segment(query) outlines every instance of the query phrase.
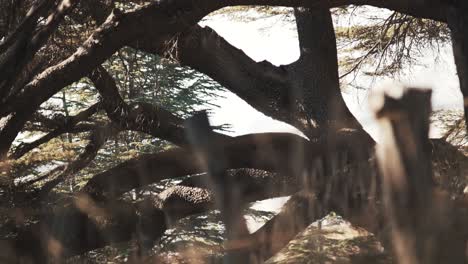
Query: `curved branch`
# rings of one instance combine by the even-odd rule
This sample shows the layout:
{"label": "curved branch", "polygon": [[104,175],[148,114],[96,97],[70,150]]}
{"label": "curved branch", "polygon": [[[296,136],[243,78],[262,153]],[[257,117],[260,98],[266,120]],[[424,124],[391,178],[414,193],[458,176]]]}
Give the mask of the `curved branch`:
{"label": "curved branch", "polygon": [[[266,61],[256,62],[242,51],[230,44],[209,27],[194,26],[188,31],[171,39],[157,41],[149,37],[131,45],[139,49],[164,56],[172,56],[180,62],[206,74],[261,112],[275,119],[291,124],[310,137],[317,134],[311,124],[311,120],[321,125],[333,117],[337,127],[361,128],[358,122],[347,108],[340,94],[335,42],[331,17],[328,9],[321,9],[315,10],[305,9],[301,11],[296,11],[301,49],[301,56],[299,60],[291,64],[277,67]],[[316,38],[322,39],[318,45]],[[172,43],[168,49],[168,43]]]}
{"label": "curved branch", "polygon": [[247,244],[251,249],[255,249],[255,254],[253,257],[261,264],[271,257],[281,249],[300,232],[313,222],[323,217],[329,212],[321,203],[314,194],[306,191],[301,191],[291,196],[289,200],[283,205],[282,210],[269,221],[254,233],[249,236]]}
{"label": "curved branch", "polygon": [[[192,26],[207,14],[222,7],[236,5],[247,5],[264,4],[286,6],[305,6],[324,5],[321,1],[306,2],[295,0],[272,0],[267,2],[255,0],[233,0],[224,2],[206,0],[195,3],[190,1],[165,1],[155,2],[136,10],[121,15],[116,11],[112,14],[105,21],[75,53],[62,62],[44,71],[26,86],[23,92],[18,95],[18,99],[14,100],[1,109],[1,117],[18,109],[18,103],[26,101],[34,103],[28,108],[34,109],[62,88],[88,73],[122,46],[147,35],[154,41],[159,43],[168,37],[183,31]],[[369,3],[404,11],[410,6],[412,11],[416,9],[405,1],[399,0],[391,1],[373,1]],[[329,3],[331,7],[349,4],[364,4],[362,0],[356,1],[346,1],[342,0]],[[446,5],[439,5],[437,11],[439,12]],[[417,5],[424,13],[428,9]],[[147,28],[153,28],[152,32],[148,35]]]}
{"label": "curved branch", "polygon": [[40,138],[32,142],[28,143],[21,143],[9,157],[11,159],[17,159],[21,157],[28,152],[37,147],[64,133],[69,132],[74,128],[76,124],[87,119],[99,110],[101,104],[97,103],[90,107],[74,116],[72,116],[64,120],[62,124],[58,125],[58,128],[57,128]]}
{"label": "curved branch", "polygon": [[[209,76],[259,111],[273,118],[293,125],[303,132],[307,129],[302,122],[297,122],[297,116],[291,113],[291,96],[287,88],[290,84],[288,66],[281,66],[277,67],[266,61],[256,62],[242,51],[229,43],[210,28],[195,25],[188,31],[171,39],[156,41],[151,38],[145,38],[130,46],[148,52],[165,56],[175,57],[180,63],[191,67]],[[169,43],[175,43],[173,47],[168,47]]]}
{"label": "curved branch", "polygon": [[[73,161],[66,166],[64,166],[62,171],[52,180],[44,184],[44,186],[40,189],[39,194],[39,198],[45,197],[49,192],[70,175],[76,173],[85,167],[94,160],[98,152],[108,139],[116,134],[121,130],[111,123],[96,129],[91,133],[89,142],[82,153]],[[56,174],[53,170],[52,174]]]}
{"label": "curved branch", "polygon": [[[119,10],[115,9],[103,24],[95,30],[87,40],[69,57],[60,63],[45,70],[24,87],[23,91],[17,94],[15,98],[8,101],[0,110],[0,117],[16,111],[33,112],[41,104],[63,88],[89,73],[108,58],[121,47],[146,35],[158,37],[172,35],[194,24],[210,12],[222,6],[222,4],[215,2],[205,5],[197,6],[193,3],[185,1],[162,1],[151,3],[133,11],[122,14]],[[148,33],[148,28],[154,29]],[[177,14],[184,12],[182,16]]]}
{"label": "curved branch", "polygon": [[[255,0],[242,0],[220,1],[205,0],[197,2],[179,0],[181,1],[164,1],[154,2],[136,10],[123,14],[115,10],[107,19],[83,44],[75,53],[60,63],[45,70],[25,86],[23,90],[2,104],[0,108],[0,116],[4,117],[15,112],[17,121],[6,134],[8,134],[7,141],[0,149],[3,157],[8,150],[12,141],[21,130],[25,123],[41,104],[61,89],[87,74],[125,44],[134,42],[143,37],[148,37],[160,46],[166,40],[178,33],[183,32],[192,26],[210,12],[226,6],[235,5],[248,5],[263,4],[289,6],[305,6],[324,5],[321,1],[304,2],[303,0],[271,0],[267,2]],[[418,11],[419,16],[430,16],[434,8],[427,8],[418,1],[416,5],[408,5],[408,1],[394,0],[392,1],[372,1],[368,3],[403,11]],[[349,4],[369,4],[361,0],[353,1],[339,0],[325,3],[331,7]],[[437,7],[436,11],[444,10],[445,4],[433,5],[429,7]],[[149,33],[148,28],[154,29]]]}
{"label": "curved branch", "polygon": [[263,113],[269,116],[279,120],[294,124],[295,118],[288,112],[289,94],[286,88],[288,84],[288,73],[287,68],[282,66],[277,67],[267,61],[256,62],[253,60],[241,50],[233,46],[209,27],[201,27],[196,25],[188,32],[179,36],[176,53],[180,62],[208,75],[252,106]]}

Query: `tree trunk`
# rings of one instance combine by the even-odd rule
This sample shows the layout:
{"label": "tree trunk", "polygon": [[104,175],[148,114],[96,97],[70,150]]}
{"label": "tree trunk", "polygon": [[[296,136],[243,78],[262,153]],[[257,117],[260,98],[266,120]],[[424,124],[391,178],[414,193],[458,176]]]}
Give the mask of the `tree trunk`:
{"label": "tree trunk", "polygon": [[[291,99],[294,101],[290,104],[296,108],[298,104],[300,109],[293,109],[299,112],[306,122],[310,125],[314,125],[319,128],[326,130],[331,126],[336,126],[336,128],[349,127],[360,128],[358,123],[348,109],[341,95],[338,72],[337,51],[335,35],[331,14],[327,7],[319,7],[315,9],[305,8],[296,8],[294,12],[295,14],[299,40],[300,58],[296,62],[291,65],[290,82],[289,92],[292,94]],[[345,123],[353,123],[352,127]],[[348,120],[352,122],[344,122]]]}
{"label": "tree trunk", "polygon": [[[178,38],[178,45],[169,56],[177,59],[182,63],[208,75],[255,108],[266,115],[294,126],[311,138],[326,134],[318,131],[319,126],[325,129],[331,126],[336,129],[345,127],[361,129],[360,125],[349,111],[341,95],[339,84],[336,42],[331,15],[328,7],[317,7],[316,9],[300,8],[295,11],[296,16],[301,54],[300,58],[294,63],[277,67],[266,61],[256,62],[250,58],[242,51],[231,45],[210,28],[202,28],[196,25]],[[154,42],[147,39],[138,43],[135,47],[149,52],[167,56],[169,52],[162,45],[163,41]],[[328,122],[329,117],[334,120]]]}
{"label": "tree trunk", "polygon": [[448,8],[447,17],[447,22],[451,32],[453,50],[459,81],[460,89],[462,93],[463,97],[465,125],[468,134],[468,2],[464,1],[453,1],[457,3]]}

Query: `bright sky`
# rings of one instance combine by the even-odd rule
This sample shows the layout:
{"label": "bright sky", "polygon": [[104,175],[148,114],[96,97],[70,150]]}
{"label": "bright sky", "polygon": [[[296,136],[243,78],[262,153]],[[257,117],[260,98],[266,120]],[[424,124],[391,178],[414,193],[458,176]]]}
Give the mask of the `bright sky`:
{"label": "bright sky", "polygon": [[[249,21],[240,21],[240,19],[233,19],[225,15],[217,15],[202,23],[211,27],[233,45],[239,48],[256,61],[267,60],[276,65],[291,63],[298,58],[299,53],[296,29],[294,23],[286,22],[278,16]],[[440,56],[436,57],[432,51],[427,51],[424,56],[419,62],[420,64],[404,71],[407,75],[398,80],[403,83],[416,86],[433,88],[433,109],[462,109],[462,96],[458,89],[458,82],[450,47],[442,47]],[[258,112],[232,93],[226,93],[224,99],[219,99],[216,103],[222,107],[216,110],[211,120],[214,124],[227,123],[232,124],[233,135],[238,135],[257,132],[294,132],[298,130],[288,125],[271,119]],[[350,109],[373,137],[378,133],[371,113],[368,109],[367,97],[370,91],[351,89],[344,89],[343,96]],[[358,76],[359,85],[370,89],[388,82],[385,78],[379,78],[374,82],[370,82],[368,77]],[[438,131],[432,130],[432,136],[437,136]],[[352,22],[360,23],[359,20],[355,18]]]}

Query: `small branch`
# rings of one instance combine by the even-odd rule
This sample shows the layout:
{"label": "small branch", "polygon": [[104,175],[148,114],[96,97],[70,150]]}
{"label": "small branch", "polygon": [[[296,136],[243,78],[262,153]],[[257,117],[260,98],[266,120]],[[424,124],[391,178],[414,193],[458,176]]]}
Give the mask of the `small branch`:
{"label": "small branch", "polygon": [[69,132],[80,122],[86,120],[98,111],[100,107],[100,103],[96,103],[90,107],[74,116],[69,117],[64,120],[62,124],[56,125],[59,127],[40,138],[32,142],[28,143],[21,143],[9,157],[11,159],[18,159],[24,155],[28,152],[37,147],[64,133]]}
{"label": "small branch", "polygon": [[[114,124],[109,124],[98,128],[92,132],[88,145],[86,146],[84,150],[76,159],[66,166],[63,169],[54,179],[48,182],[40,189],[39,194],[39,198],[45,197],[49,192],[70,175],[76,173],[87,166],[91,162],[93,161],[97,154],[99,150],[109,138],[116,134],[120,131]],[[54,169],[50,174],[57,174]]]}

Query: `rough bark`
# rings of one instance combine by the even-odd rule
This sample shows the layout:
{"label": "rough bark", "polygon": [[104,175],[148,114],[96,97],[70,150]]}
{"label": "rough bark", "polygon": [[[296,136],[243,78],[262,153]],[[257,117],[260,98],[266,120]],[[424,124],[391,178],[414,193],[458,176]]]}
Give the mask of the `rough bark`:
{"label": "rough bark", "polygon": [[313,10],[304,8],[296,9],[301,55],[299,60],[289,65],[284,65],[277,67],[266,61],[255,62],[243,52],[230,44],[208,27],[193,26],[188,32],[177,37],[177,44],[169,50],[166,46],[159,42],[155,42],[151,39],[145,38],[133,47],[164,56],[171,56],[180,62],[206,74],[261,112],[273,118],[291,124],[309,136],[316,136],[318,125],[328,127],[328,119],[332,118],[335,129],[346,127],[351,128],[362,128],[347,108],[340,94],[336,45],[333,26],[329,9],[321,7]]}
{"label": "rough bark", "polygon": [[[95,176],[89,181],[82,191],[90,195],[97,200],[115,198],[130,190],[163,180],[199,173],[207,171],[205,165],[196,152],[188,149],[175,148],[170,150],[154,154],[143,155],[123,163],[109,170]],[[296,135],[283,133],[267,133],[263,134],[254,134],[230,138],[222,142],[212,141],[212,143],[223,147],[227,168],[254,168],[294,175],[300,170],[295,165],[307,166],[304,163],[291,158],[296,151],[298,146],[310,146],[304,150],[308,158],[312,159],[321,155],[325,148],[319,143],[311,143],[303,138]]]}
{"label": "rough bark", "polygon": [[[387,104],[385,114],[394,123],[398,146],[396,155],[400,155],[403,162],[401,170],[396,170],[391,151],[380,151],[382,163],[388,165],[382,168],[399,178],[395,171],[408,173],[406,180],[407,186],[402,189],[393,189],[391,193],[382,192],[382,183],[386,181],[385,175],[375,174],[376,169],[372,160],[362,159],[348,166],[335,162],[336,171],[324,169],[325,176],[323,181],[314,181],[313,192],[309,192],[310,198],[305,198],[304,193],[298,193],[294,201],[286,203],[281,213],[250,237],[248,246],[258,250],[258,262],[262,262],[283,247],[299,231],[328,212],[333,211],[351,221],[354,225],[365,228],[376,235],[386,246],[387,251],[392,248],[388,232],[400,234],[392,221],[396,218],[406,224],[404,232],[416,232],[407,237],[416,239],[415,245],[422,263],[445,263],[449,260],[454,263],[466,263],[465,248],[468,237],[468,229],[463,223],[468,220],[468,202],[462,197],[454,201],[446,191],[434,185],[430,167],[431,154],[433,150],[427,136],[427,129],[418,120],[420,111],[430,112],[416,101],[404,101],[411,109],[408,114],[410,121]],[[391,209],[381,205],[390,199],[396,202]],[[399,249],[411,250],[411,247],[401,247],[401,236],[400,240],[394,241]],[[410,128],[418,128],[417,132]],[[324,162],[323,166],[331,165]]]}
{"label": "rough bark", "polygon": [[[175,190],[170,189],[164,192],[164,197],[173,197],[171,198],[164,198],[171,200],[173,204],[168,205],[156,208],[163,208],[164,214],[160,215],[160,209],[153,211],[154,206],[145,205],[152,214],[143,220],[137,220],[144,222],[147,227],[152,229],[148,231],[144,231],[148,234],[160,234],[166,229],[166,222],[162,222],[160,223],[158,219],[163,219],[170,216],[171,221],[175,221],[186,215],[203,211],[211,207],[212,203],[202,199],[203,202],[196,206],[190,201],[197,201],[198,194],[194,193],[193,191]],[[353,183],[357,190],[365,191],[373,188],[366,187],[358,180],[348,174],[344,173],[342,178],[331,177],[334,178],[335,187],[331,188],[332,189],[317,187],[317,189],[329,190],[327,195],[319,195],[320,202],[317,206],[320,204],[320,207],[316,207],[322,209],[324,213],[330,209],[334,209],[331,202],[327,201],[327,197],[336,198],[338,200],[336,203],[343,207],[343,201],[346,201],[346,199],[342,200],[343,196],[348,196],[355,199],[348,199],[347,210],[343,211],[341,206],[339,213],[345,212],[349,212],[353,213],[359,209],[360,209],[358,205],[362,204],[362,196],[354,195],[357,192],[350,192],[342,188],[348,186],[346,183]],[[111,241],[109,240],[103,240],[98,243],[93,240],[96,236],[99,238],[102,231],[95,228],[90,223],[88,218],[84,218],[79,214],[73,213],[66,217],[60,214],[54,216],[63,219],[69,219],[68,216],[74,221],[78,221],[77,225],[76,234],[81,234],[76,237],[70,235],[75,233],[75,229],[70,229],[67,233],[67,239],[73,238],[68,247],[70,251],[68,252],[73,252],[72,249],[76,251],[74,254],[92,249],[94,247],[99,247],[105,245]],[[295,191],[296,190],[281,190],[281,186],[285,186],[277,182],[278,175],[272,177],[273,182],[267,183],[270,178],[266,178],[262,176],[257,179],[261,180],[257,183],[254,179],[255,184],[252,184],[252,181],[248,181],[244,179],[239,179],[239,183],[245,187],[241,188],[243,195],[240,197],[252,197],[252,199],[259,199],[278,196],[276,195],[285,195]],[[115,223],[117,226],[108,232],[121,232],[114,234],[114,237],[118,236],[121,241],[128,240],[129,238],[128,234],[131,234],[135,228],[134,220],[130,221],[132,217],[126,216],[130,219],[116,219]],[[134,170],[126,168],[123,170],[118,168],[124,168],[121,166],[111,170],[114,173],[127,172],[127,175],[117,174],[117,180],[122,179],[127,179],[138,178],[134,175],[143,171],[148,172],[144,167],[140,166],[141,170],[134,168]],[[287,228],[283,227],[282,230],[293,236],[300,226],[294,224],[295,221],[302,221],[302,226],[306,227],[306,222],[317,220],[310,215],[306,219],[310,219],[306,221],[299,217],[293,219],[294,221],[285,217],[281,218],[290,226],[295,227],[295,231],[291,231]],[[280,249],[277,247],[268,248],[270,246],[261,244],[265,243],[271,243],[271,240],[261,239],[262,235],[258,240],[253,241],[261,241],[256,244],[255,248],[262,249],[261,252],[270,252],[269,254],[275,253],[272,248]],[[286,140],[283,144],[278,144],[278,142],[268,144],[264,147],[264,151],[269,153],[264,154],[270,156],[276,151],[271,151],[271,148],[275,149],[275,147],[282,146],[286,149],[289,145]],[[207,187],[203,184],[208,181],[199,178],[197,179],[190,179],[182,183],[196,187]],[[298,207],[293,206],[291,209],[284,209],[294,212],[306,212],[300,208],[301,203],[291,203],[300,206]],[[164,173],[169,171],[160,171],[161,166],[159,166],[153,162],[147,162],[154,165],[155,170]],[[278,189],[279,188],[280,193],[276,192],[269,192],[268,186],[273,186]],[[286,243],[288,240],[286,235],[285,238],[280,240],[280,237],[273,242]],[[289,175],[284,179],[287,183],[291,183],[291,177],[290,174],[284,174],[282,175]],[[198,171],[197,170],[196,166],[193,172],[186,171],[179,174],[191,174]],[[284,156],[282,156],[277,160],[272,161],[267,164],[274,163],[284,159]],[[180,197],[180,193],[188,194],[185,199]],[[108,180],[112,180],[112,174],[107,173]],[[463,223],[466,216],[460,218],[460,223]],[[127,186],[127,190],[135,187],[135,185]],[[327,175],[322,175],[321,179],[327,179]],[[108,208],[107,204],[103,204],[101,208]],[[127,165],[131,164],[136,165],[135,161],[127,163]],[[367,220],[374,220],[376,219],[368,216]],[[331,182],[329,181],[317,181],[324,183]],[[255,151],[260,155],[263,151]],[[299,183],[297,187],[306,185]],[[186,157],[180,157],[186,162]],[[316,213],[315,217],[319,217],[321,215]],[[245,151],[241,151],[240,154],[244,155]],[[301,181],[301,178],[292,178]],[[83,234],[88,234],[87,237],[83,237]],[[61,237],[65,242],[68,241],[63,237]],[[128,225],[125,223],[128,223],[129,228],[123,228]],[[355,139],[349,142],[355,143]],[[126,190],[120,190],[120,193],[124,192]],[[310,204],[310,200],[308,200],[306,204]],[[175,159],[180,156],[174,155]],[[173,169],[178,167],[169,166]],[[107,202],[112,201],[109,197]],[[342,214],[345,216],[351,215],[349,214]],[[246,166],[253,166],[247,163]],[[252,161],[251,157],[246,157]],[[316,167],[316,162],[312,166]],[[118,203],[118,207],[123,204]],[[272,223],[267,226],[274,225],[274,223]],[[41,221],[41,223],[46,223],[48,222]],[[159,159],[160,161],[164,161],[164,159]],[[184,163],[178,163],[179,166]],[[160,179],[164,178],[164,176],[158,178]],[[199,177],[207,177],[205,176],[196,176]],[[206,194],[200,193],[201,196]],[[365,228],[370,226],[364,225]],[[343,179],[347,179],[347,181],[343,181]],[[262,197],[262,193],[266,194]],[[123,234],[127,231],[127,235]],[[266,158],[271,159],[271,156]],[[351,174],[354,175],[361,175],[359,174]],[[153,224],[156,222],[160,224]],[[267,238],[272,236],[270,234]],[[93,198],[88,196],[84,197]],[[84,223],[80,222],[79,221],[84,221]],[[260,140],[263,137],[259,137]],[[357,145],[361,145],[358,142]],[[309,154],[308,157],[312,157]],[[170,173],[168,177],[171,177]],[[75,220],[77,219],[83,219],[81,220]],[[202,185],[197,185],[201,183]],[[256,188],[257,185],[259,189]],[[290,166],[296,165],[294,164]]]}
{"label": "rough bark", "polygon": [[[191,67],[201,72],[206,74],[261,112],[276,119],[289,123],[294,123],[294,117],[288,113],[289,109],[284,106],[288,101],[288,95],[284,90],[287,85],[287,73],[285,68],[276,67],[267,61],[255,62],[242,51],[231,45],[209,27],[203,28],[197,25],[187,32],[178,37],[178,44],[172,52],[155,43],[144,41],[137,46],[138,48],[165,56],[174,56],[174,54],[166,54],[173,52],[177,54],[176,59],[183,64]],[[286,96],[286,98],[281,98],[281,96]]]}
{"label": "rough bark", "polygon": [[0,106],[0,116],[4,117],[12,113],[14,121],[10,121],[1,131],[5,139],[0,147],[0,157],[4,158],[14,139],[21,130],[26,122],[41,104],[63,88],[87,74],[125,44],[130,42],[147,33],[147,28],[152,28],[152,25],[158,25],[157,30],[152,31],[150,35],[172,35],[189,25],[195,23],[212,10],[196,8],[194,12],[188,12],[182,19],[176,15],[176,10],[186,9],[187,5],[179,2],[172,5],[165,2],[157,2],[145,6],[137,10],[122,14],[115,10],[107,19],[83,44],[75,53],[60,63],[46,69],[25,86],[21,92]]}
{"label": "rough bark", "polygon": [[[225,6],[236,5],[245,5],[264,4],[296,7],[301,5],[315,7],[324,4],[319,1],[307,2],[288,0],[272,0],[267,3],[254,0],[233,0],[229,2],[210,1],[206,0],[199,3],[183,1],[163,1],[147,5],[137,10],[122,14],[116,12],[110,15],[107,19],[74,54],[60,63],[50,67],[37,76],[29,83],[15,97],[11,98],[0,107],[0,116],[4,117],[10,114],[17,115],[16,125],[8,126],[8,131],[3,131],[7,139],[0,149],[4,157],[13,140],[38,106],[65,86],[77,80],[88,73],[122,46],[145,36],[151,42],[156,42],[159,47],[166,40],[172,38],[176,33],[185,31],[210,12]],[[433,17],[438,20],[438,13],[446,7],[441,4],[437,5],[431,2],[428,8],[424,6],[425,1],[419,1],[410,5],[407,1],[399,0],[387,1],[369,2],[375,5],[413,14],[423,17]],[[330,4],[330,7],[350,4],[350,1],[337,1]],[[155,28],[151,25],[157,25],[157,29],[146,35],[146,28]],[[351,4],[364,4],[364,2],[356,1]]]}
{"label": "rough bark", "polygon": [[[283,207],[280,213],[249,237],[250,246],[256,250],[256,263],[262,263],[275,254],[302,230],[332,211],[337,213],[346,218],[352,218],[356,220],[356,215],[360,215],[359,224],[373,231],[378,230],[382,226],[375,226],[379,219],[374,207],[377,201],[375,197],[379,191],[379,187],[373,166],[373,161],[369,159],[370,152],[368,148],[363,148],[364,144],[359,142],[358,138],[347,138],[350,143],[344,151],[332,151],[323,153],[322,158],[314,162],[312,166],[303,172],[304,176],[301,180],[301,191],[294,194],[291,198]],[[357,133],[353,135],[365,140],[365,135]],[[330,141],[329,147],[334,148]]]}
{"label": "rough bark", "polygon": [[465,123],[466,130],[468,134],[468,4],[464,1],[451,1],[454,3],[448,8],[447,17],[447,22],[451,32],[453,52],[459,81],[460,89],[463,96],[463,100]]}
{"label": "rough bark", "polygon": [[[4,41],[0,45],[0,51],[2,55],[0,59],[0,68],[4,74],[0,78],[0,95],[2,104],[11,91],[12,76],[15,76],[27,60],[21,59],[23,51],[27,49],[29,37],[32,36],[36,27],[37,20],[40,16],[44,16],[52,6],[53,2],[47,1],[40,1],[32,6],[27,13],[24,19],[12,33],[5,37]],[[17,59],[20,62],[16,62]]]}
{"label": "rough bark", "polygon": [[[330,182],[327,178],[328,174],[313,174],[317,164],[311,162],[315,157],[336,152],[338,148],[347,149],[359,149],[355,146],[363,147],[363,143],[347,135],[336,141],[334,145],[328,145],[328,149],[317,143],[310,143],[295,135],[279,134],[261,134],[259,135],[250,135],[231,139],[219,147],[223,149],[228,168],[243,167],[251,167],[284,172],[280,175],[288,175],[286,183],[297,182],[301,188],[307,186],[313,190],[329,190],[320,195],[324,207],[332,203],[327,200],[338,194],[343,196],[344,184],[339,181],[346,177],[335,179],[336,187],[331,190],[323,187]],[[93,199],[100,200],[112,199],[131,189],[166,178],[170,178],[195,173],[206,170],[196,159],[196,153],[178,149],[149,156],[148,158],[135,160],[120,165],[100,175],[95,176],[82,191],[90,194]],[[272,195],[271,191],[284,194],[293,192],[299,189],[283,189],[285,185],[280,183],[275,180],[275,184],[262,184],[262,189]],[[271,240],[257,238],[252,250],[256,251],[260,248],[269,247],[263,243],[271,243]],[[257,196],[263,194],[255,189],[255,185],[243,179],[238,183],[254,190]],[[198,211],[188,206],[179,206],[170,213],[177,215],[184,212],[186,207],[191,211]],[[308,148],[304,148],[303,156],[299,157],[295,155],[300,144],[307,144]],[[287,231],[290,236],[285,236],[282,243],[287,243],[288,237],[294,235],[297,229]],[[304,171],[312,172],[312,178],[304,177]],[[304,228],[316,217],[303,222]],[[353,187],[362,187],[361,182],[357,180]],[[294,221],[301,217],[287,221],[294,226]],[[307,157],[307,162],[300,161],[301,157]],[[134,174],[147,179],[139,180]],[[247,190],[240,188],[243,196]],[[297,213],[297,208],[287,209]],[[103,193],[96,193],[95,190],[103,190]],[[348,182],[355,180],[347,177]],[[349,154],[352,160],[353,154]],[[344,192],[345,196],[350,192]],[[282,218],[285,222],[287,217]],[[153,170],[151,174],[146,173]]]}
{"label": "rough bark", "polygon": [[322,7],[313,9],[301,8],[295,8],[295,14],[299,40],[300,58],[291,65],[290,84],[288,91],[292,96],[292,100],[291,105],[299,105],[301,108],[294,111],[304,115],[303,120],[311,125],[314,121],[316,126],[321,129],[327,130],[332,126],[334,130],[345,127],[362,129],[355,118],[349,111],[341,95],[339,82],[338,71],[337,51],[335,35],[331,14],[328,8]]}
{"label": "rough bark", "polygon": [[39,4],[37,8],[33,8],[30,15],[26,17],[23,22],[13,34],[12,36],[7,39],[5,44],[11,41],[15,41],[15,43],[11,43],[9,48],[4,51],[0,63],[0,71],[4,73],[0,78],[0,93],[1,103],[6,102],[6,98],[8,97],[14,83],[17,79],[16,77],[30,61],[38,50],[42,47],[50,36],[57,28],[67,13],[76,5],[77,1],[71,0],[62,0],[48,17],[43,25],[37,25],[37,19],[50,8],[53,2],[45,1]]}
{"label": "rough bark", "polygon": [[0,161],[7,159],[7,154],[10,149],[13,142],[19,133],[23,128],[24,125],[29,117],[29,114],[15,112],[4,117],[0,119],[0,138],[2,139],[0,142]]}

